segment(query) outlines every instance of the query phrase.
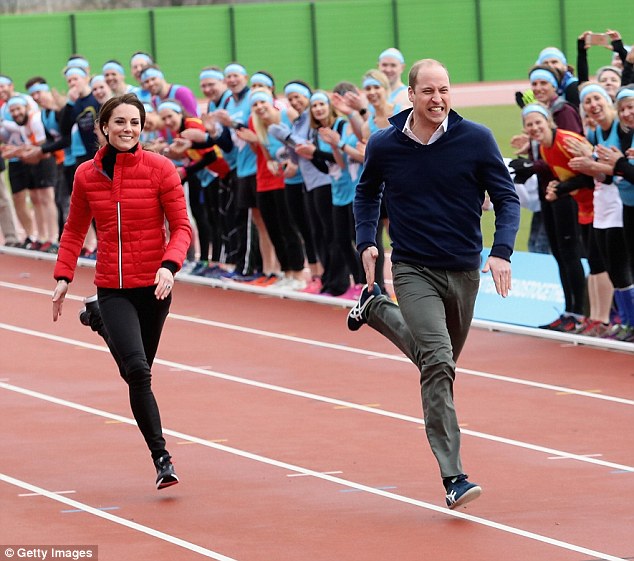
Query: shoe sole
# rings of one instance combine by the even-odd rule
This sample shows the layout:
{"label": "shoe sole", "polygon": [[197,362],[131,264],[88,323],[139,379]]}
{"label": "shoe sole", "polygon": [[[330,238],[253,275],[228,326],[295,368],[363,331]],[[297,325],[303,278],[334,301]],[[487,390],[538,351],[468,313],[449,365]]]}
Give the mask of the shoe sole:
{"label": "shoe sole", "polygon": [[175,475],[171,475],[173,476],[168,476],[165,478],[156,483],[157,490],[160,490],[174,485],[179,483],[179,478]]}
{"label": "shoe sole", "polygon": [[466,504],[480,497],[482,491],[481,487],[477,486],[472,488],[467,491],[454,503],[448,507],[451,510]]}

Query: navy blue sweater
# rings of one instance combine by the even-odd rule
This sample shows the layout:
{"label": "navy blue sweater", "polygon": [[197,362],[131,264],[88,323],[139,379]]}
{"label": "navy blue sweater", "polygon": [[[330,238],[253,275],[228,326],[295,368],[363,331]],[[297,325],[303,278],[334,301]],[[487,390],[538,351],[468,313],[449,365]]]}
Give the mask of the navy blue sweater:
{"label": "navy blue sweater", "polygon": [[432,145],[422,145],[409,138],[402,130],[411,108],[390,118],[392,125],[373,134],[367,145],[363,172],[356,190],[354,205],[358,249],[360,253],[369,246],[374,245],[381,199],[385,197],[392,248],[392,260],[439,269],[458,270],[472,270],[480,267],[482,246],[480,222],[485,191],[489,193],[496,215],[494,240],[490,255],[510,260],[519,224],[520,206],[514,186],[491,132],[486,127],[464,119],[454,111],[450,111],[447,132]]}

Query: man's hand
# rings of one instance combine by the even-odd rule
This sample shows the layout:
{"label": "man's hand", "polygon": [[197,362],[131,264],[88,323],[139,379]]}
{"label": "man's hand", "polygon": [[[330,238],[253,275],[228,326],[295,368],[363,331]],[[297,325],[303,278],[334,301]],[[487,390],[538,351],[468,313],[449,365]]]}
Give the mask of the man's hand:
{"label": "man's hand", "polygon": [[507,261],[501,258],[489,256],[482,270],[483,274],[490,271],[498,294],[505,298],[511,289],[511,264]]}
{"label": "man's hand", "polygon": [[378,250],[375,246],[371,246],[366,248],[361,255],[362,262],[364,269],[366,277],[366,281],[369,287],[373,286],[375,278],[376,261],[378,257]]}

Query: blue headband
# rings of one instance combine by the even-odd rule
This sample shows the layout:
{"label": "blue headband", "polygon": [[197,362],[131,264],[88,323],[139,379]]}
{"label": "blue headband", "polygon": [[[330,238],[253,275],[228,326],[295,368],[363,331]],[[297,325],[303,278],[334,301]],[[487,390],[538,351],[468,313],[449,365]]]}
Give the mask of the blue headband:
{"label": "blue headband", "polygon": [[294,82],[287,85],[284,90],[285,95],[287,96],[292,93],[296,93],[310,99],[311,95],[310,89],[299,83]]}
{"label": "blue headband", "polygon": [[579,95],[580,101],[582,103],[587,95],[591,93],[597,93],[601,95],[612,105],[612,100],[609,95],[603,87],[597,84],[590,84],[582,88]]}
{"label": "blue headband", "polygon": [[565,65],[567,65],[567,61],[565,56],[562,51],[554,47],[549,47],[542,50],[539,54],[536,64],[544,64],[544,61],[550,59],[554,58],[560,61]]}
{"label": "blue headband", "polygon": [[155,110],[153,106],[149,103],[143,103],[143,107],[144,107],[146,113],[151,113],[155,112]]}
{"label": "blue headband", "polygon": [[119,64],[115,62],[109,62],[105,64],[104,64],[102,68],[102,72],[104,73],[108,70],[111,70],[123,75],[125,75],[125,71],[123,67]]}
{"label": "blue headband", "polygon": [[163,79],[164,77],[163,73],[159,70],[155,68],[148,68],[142,72],[140,76],[141,80],[144,81],[150,78],[157,77]]}
{"label": "blue headband", "polygon": [[385,58],[393,58],[397,60],[402,64],[406,63],[402,54],[398,49],[394,48],[388,48],[382,52],[379,56],[379,61]]}
{"label": "blue headband", "polygon": [[9,99],[6,104],[8,109],[9,108],[15,105],[27,106],[28,104],[27,99],[22,96],[14,96]]}
{"label": "blue headband", "polygon": [[329,105],[330,104],[330,100],[326,94],[322,92],[315,92],[310,98],[310,104],[312,105],[314,102],[319,101],[323,102]]}
{"label": "blue headband", "polygon": [[105,78],[103,75],[99,74],[92,77],[92,78],[90,81],[90,86],[93,87],[93,85],[97,82],[104,82],[105,84]]}
{"label": "blue headband", "polygon": [[157,109],[160,113],[163,109],[168,109],[180,114],[184,113],[182,107],[178,104],[172,101],[164,101],[159,104]]}
{"label": "blue headband", "polygon": [[50,91],[50,86],[49,88],[48,84],[42,83],[37,83],[28,88],[27,93],[31,95],[38,92],[46,92]]}
{"label": "blue headband", "polygon": [[71,58],[73,59],[69,59],[67,63],[67,67],[76,67],[85,69],[89,68],[90,64],[89,63],[86,59],[82,58]]}
{"label": "blue headband", "polygon": [[260,90],[256,90],[251,93],[249,97],[250,103],[251,106],[258,101],[264,101],[273,104],[273,99],[271,95],[267,92]]}
{"label": "blue headband", "polygon": [[144,53],[137,53],[131,57],[130,62],[133,63],[135,59],[140,59],[145,62],[149,64],[152,64],[153,62],[152,58],[148,55]]}
{"label": "blue headband", "polygon": [[536,104],[527,104],[522,110],[522,117],[523,119],[530,113],[536,112],[541,114],[547,119],[551,118],[550,112],[544,107],[540,105]]}
{"label": "blue headband", "polygon": [[627,88],[620,90],[616,97],[616,101],[619,101],[628,98],[634,97],[634,89],[628,88]]}
{"label": "blue headband", "polygon": [[13,84],[13,81],[9,78],[5,76],[0,76],[0,85],[9,85]]}
{"label": "blue headband", "polygon": [[199,76],[199,80],[201,81],[205,79],[212,79],[221,81],[224,80],[224,75],[221,71],[215,70],[202,70]]}
{"label": "blue headband", "polygon": [[557,89],[558,85],[557,81],[554,75],[550,71],[543,69],[536,69],[530,73],[529,77],[529,81],[532,83],[538,80],[542,80],[546,81],[552,85]]}
{"label": "blue headband", "polygon": [[262,73],[256,73],[251,76],[250,83],[251,85],[258,84],[262,84],[272,89],[274,86],[272,79],[266,75]]}
{"label": "blue headband", "polygon": [[224,70],[224,75],[225,77],[230,74],[240,74],[245,76],[249,75],[248,74],[246,70],[242,65],[235,63],[231,64],[229,64]]}
{"label": "blue headband", "polygon": [[73,76],[75,75],[84,77],[88,77],[88,75],[85,69],[77,66],[78,67],[67,67],[64,72],[64,76],[67,77]]}
{"label": "blue headband", "polygon": [[367,77],[363,82],[362,86],[364,89],[371,86],[385,87],[376,79],[371,77]]}

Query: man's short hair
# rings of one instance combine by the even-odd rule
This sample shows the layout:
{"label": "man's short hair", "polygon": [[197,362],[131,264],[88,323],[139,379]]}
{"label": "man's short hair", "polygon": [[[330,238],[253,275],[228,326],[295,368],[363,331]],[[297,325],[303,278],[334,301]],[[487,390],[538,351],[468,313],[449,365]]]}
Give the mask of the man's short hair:
{"label": "man's short hair", "polygon": [[422,67],[426,67],[439,66],[445,69],[449,78],[449,72],[444,64],[434,59],[421,59],[414,63],[409,72],[408,79],[408,86],[414,90],[419,72]]}

